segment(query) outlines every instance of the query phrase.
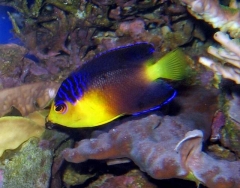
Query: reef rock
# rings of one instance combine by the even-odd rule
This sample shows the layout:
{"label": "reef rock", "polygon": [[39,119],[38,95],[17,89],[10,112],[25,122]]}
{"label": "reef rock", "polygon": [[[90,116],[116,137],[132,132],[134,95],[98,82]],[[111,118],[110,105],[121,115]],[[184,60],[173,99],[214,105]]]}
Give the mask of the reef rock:
{"label": "reef rock", "polygon": [[211,130],[211,122],[217,108],[216,103],[216,93],[199,87],[185,92],[177,98],[177,104],[170,106],[175,112],[179,109],[178,114],[173,114],[170,116],[164,116],[153,114],[142,117],[129,117],[112,124],[109,132],[106,132],[90,139],[84,139],[77,144],[76,148],[70,149],[65,149],[62,154],[67,161],[77,163],[83,162],[89,159],[94,159],[101,160],[106,159],[129,158],[143,171],[147,172],[150,176],[156,179],[161,179],[178,178],[191,180],[197,183],[202,183],[210,187],[235,188],[239,187],[240,180],[238,172],[240,168],[240,162],[231,162],[215,159],[202,152],[202,141],[210,136]]}

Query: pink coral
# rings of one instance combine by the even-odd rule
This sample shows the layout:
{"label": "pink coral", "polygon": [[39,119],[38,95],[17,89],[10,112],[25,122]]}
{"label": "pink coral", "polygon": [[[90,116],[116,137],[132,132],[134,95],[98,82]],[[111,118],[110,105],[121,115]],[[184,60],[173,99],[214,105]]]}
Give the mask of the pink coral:
{"label": "pink coral", "polygon": [[145,25],[144,21],[139,19],[140,20],[136,20],[131,22],[124,22],[120,23],[119,28],[119,32],[126,34],[128,34],[132,36],[130,37],[138,38],[140,34],[141,35],[144,33],[142,32],[146,32],[145,29]]}
{"label": "pink coral", "polygon": [[162,40],[161,36],[157,36],[149,32],[145,29],[145,22],[141,19],[135,19],[137,20],[123,22],[119,24],[119,26],[116,32],[119,36],[129,36],[135,41],[144,41],[154,43],[157,47],[162,41]]}
{"label": "pink coral", "polygon": [[[109,132],[101,134],[97,138],[86,139],[79,142],[76,148],[64,150],[62,154],[64,158],[68,161],[76,163],[83,162],[89,159],[96,159],[101,160],[105,159],[128,158],[132,160],[141,170],[146,172],[155,179],[182,178],[205,184],[209,187],[236,188],[240,188],[240,180],[239,175],[240,163],[236,161],[232,162],[221,160],[217,160],[209,156],[205,153],[201,151],[203,138],[210,137],[211,120],[216,109],[216,94],[199,88],[195,88],[190,95],[186,94],[178,98],[178,102],[183,108],[177,116],[166,116],[162,117],[157,115],[150,115],[142,118],[136,117],[134,118],[130,117],[120,124],[115,122],[118,126],[111,129]],[[201,97],[196,98],[197,95]]]}

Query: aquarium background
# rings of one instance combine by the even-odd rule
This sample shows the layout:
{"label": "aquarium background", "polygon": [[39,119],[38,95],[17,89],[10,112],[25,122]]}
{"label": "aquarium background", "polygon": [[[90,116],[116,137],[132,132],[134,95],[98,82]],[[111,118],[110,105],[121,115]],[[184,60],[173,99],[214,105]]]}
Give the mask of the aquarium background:
{"label": "aquarium background", "polygon": [[[91,0],[39,0],[33,1],[21,0],[0,0],[0,188],[58,188],[62,187],[75,188],[110,188],[114,187],[169,188],[217,188],[240,188],[240,104],[240,38],[239,1],[225,0],[218,1],[198,0]],[[187,76],[182,80],[174,80],[163,78],[158,79],[167,84],[177,92],[172,101],[155,110],[134,116],[128,114],[101,126],[73,128],[47,122],[52,103],[62,83],[73,72],[96,60],[106,53],[110,54],[115,50],[140,43],[150,43],[154,48],[154,58],[159,59],[173,50],[179,49],[183,52],[187,65]],[[64,83],[64,95],[72,97],[82,85],[74,78],[67,87]],[[103,63],[86,71],[92,72],[99,74],[98,70],[108,70],[116,62],[113,58],[109,64]],[[126,69],[135,67],[130,62]],[[122,102],[119,106],[129,106]],[[105,87],[104,93],[110,94]],[[101,79],[107,79],[104,74]],[[113,100],[117,95],[111,95]],[[130,94],[133,90],[127,89]]]}
{"label": "aquarium background", "polygon": [[0,6],[0,29],[1,27],[0,32],[0,44],[6,44],[13,41],[13,35],[14,37],[12,30],[11,32],[12,28],[12,24],[7,13],[8,12],[12,12],[15,10],[12,8],[8,7]]}

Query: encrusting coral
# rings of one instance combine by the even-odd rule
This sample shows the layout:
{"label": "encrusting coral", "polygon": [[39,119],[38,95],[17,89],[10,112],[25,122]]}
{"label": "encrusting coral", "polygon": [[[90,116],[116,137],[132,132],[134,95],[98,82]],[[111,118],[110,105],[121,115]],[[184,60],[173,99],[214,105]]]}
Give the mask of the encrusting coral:
{"label": "encrusting coral", "polygon": [[0,130],[1,128],[0,135],[1,139],[0,140],[0,157],[1,157],[4,151],[10,149],[15,149],[20,145],[27,140],[32,137],[40,137],[44,131],[44,127],[39,125],[32,120],[22,117],[17,117],[7,116],[5,117],[1,117],[0,120]]}
{"label": "encrusting coral", "polygon": [[34,111],[42,109],[47,106],[50,102],[55,96],[56,93],[59,86],[59,84],[54,82],[37,82],[39,83],[27,84],[13,88],[5,89],[0,91],[0,116],[2,116],[11,111],[12,107],[14,107],[20,112],[22,116],[24,116]]}
{"label": "encrusting coral", "polygon": [[[51,147],[41,147],[39,144],[39,140],[46,136],[45,125],[45,118],[48,113],[48,109],[41,110],[44,108],[51,102],[54,97],[59,84],[52,82],[39,82],[24,85],[12,88],[4,89],[0,91],[1,111],[1,115],[4,115],[9,112],[11,116],[0,117],[0,130],[1,128],[0,137],[0,157],[1,161],[0,168],[0,187],[40,187],[38,188],[49,187],[50,180],[53,150]],[[59,143],[55,143],[57,139],[62,139],[60,135],[55,134],[53,139],[49,139],[59,146]],[[13,105],[19,112],[11,110]],[[33,172],[34,174],[28,175]],[[17,115],[19,116],[12,116]]]}
{"label": "encrusting coral", "polygon": [[8,158],[1,159],[0,169],[4,170],[2,174],[3,178],[3,188],[12,188],[16,187],[23,188],[31,187],[38,188],[49,188],[51,172],[52,159],[53,155],[51,150],[45,150],[38,146],[39,142],[39,138],[32,138],[27,141],[19,148],[14,152],[8,153]]}
{"label": "encrusting coral", "polygon": [[0,91],[0,102],[1,106],[0,113],[0,117],[12,111],[12,107],[15,107],[22,115],[27,117],[15,116],[8,116],[0,118],[0,128],[1,130],[0,135],[1,139],[0,144],[0,157],[5,150],[11,149],[15,149],[27,140],[32,137],[40,137],[44,131],[45,119],[44,112],[38,112],[38,110],[41,110],[47,106],[51,101],[55,95],[56,91],[60,84],[53,82],[38,82],[40,83],[27,84],[20,86],[12,88],[6,89]]}
{"label": "encrusting coral", "polygon": [[[32,54],[39,59],[41,67],[53,74],[59,73],[64,70],[69,69],[74,69],[97,54],[110,49],[132,43],[144,41],[149,42],[155,45],[157,51],[167,51],[172,48],[175,48],[188,42],[192,41],[193,38],[198,37],[194,33],[194,24],[185,16],[185,8],[178,3],[167,1],[86,1],[69,1],[65,2],[58,0],[34,1],[31,5],[27,6],[28,0],[16,1],[1,0],[0,5],[9,6],[15,8],[19,12],[9,13],[10,19],[12,20],[14,35],[21,39],[30,54]],[[167,37],[172,40],[165,39],[163,47],[159,48],[164,39],[162,32],[162,26],[166,25],[170,26],[171,21],[171,34]],[[181,18],[182,22],[177,24]],[[182,30],[181,25],[185,25]]]}
{"label": "encrusting coral", "polygon": [[120,187],[125,188],[123,187],[132,188],[136,188],[136,184],[137,186],[137,188],[155,188],[159,187],[159,186],[152,184],[154,183],[149,182],[147,178],[144,173],[139,170],[134,169],[123,175],[117,176],[115,176],[111,174],[105,174],[99,177],[97,181],[92,182],[87,188],[105,188]]}
{"label": "encrusting coral", "polygon": [[[112,1],[108,0],[98,1],[65,1],[57,0],[35,1],[30,5],[27,0],[17,1],[1,0],[0,4],[14,7],[19,13],[9,13],[14,28],[15,36],[19,37],[27,48],[11,45],[2,48],[14,52],[13,48],[22,51],[17,58],[11,59],[7,57],[0,59],[3,63],[0,71],[4,69],[7,74],[1,74],[1,87],[5,89],[0,92],[1,116],[11,111],[12,107],[16,108],[24,117],[17,117],[19,122],[24,121],[26,125],[44,124],[44,115],[37,113],[26,115],[34,111],[42,109],[48,104],[54,96],[59,85],[48,82],[32,83],[40,80],[61,80],[71,71],[96,54],[119,46],[142,41],[153,43],[158,52],[164,52],[182,45],[188,46],[192,42],[206,40],[200,31],[196,36],[196,26],[192,19],[186,16],[185,8],[174,1]],[[64,150],[63,155],[69,162],[81,162],[91,159],[107,159],[130,158],[141,169],[156,179],[173,178],[180,178],[190,180],[207,185],[208,187],[231,188],[239,187],[240,183],[239,176],[239,161],[230,162],[225,160],[218,160],[201,151],[203,136],[205,141],[211,135],[211,123],[213,115],[217,109],[216,93],[194,87],[183,99],[176,98],[181,107],[180,113],[171,116],[151,115],[146,115],[135,117],[128,117],[109,124],[111,130],[97,136],[80,141],[76,148]],[[53,153],[60,143],[54,145],[55,141],[51,137],[40,142],[41,147],[49,148],[45,159],[41,159],[42,150],[38,146],[38,138],[34,144],[27,142],[32,147],[37,149],[39,153],[32,149],[30,158],[35,162],[29,160],[28,150],[23,150],[24,160],[9,160],[7,164],[11,165],[11,170],[0,170],[0,188],[3,174],[6,186],[16,187],[20,183],[12,175],[19,173],[22,180],[28,179],[29,171],[34,172],[29,181],[36,183],[24,187],[31,187],[42,181],[46,183],[38,187],[49,187],[50,171]],[[235,38],[239,37],[239,12],[234,8],[232,13],[226,9],[221,8],[216,0],[211,1],[203,0],[181,0],[187,4],[192,14],[210,23],[224,32],[230,32],[231,36]],[[63,174],[61,170],[58,177],[54,172],[53,167],[51,187],[61,187],[62,181],[59,176]],[[45,161],[46,173],[35,173],[36,168],[33,163],[39,166]],[[38,58],[38,63],[24,57],[28,52]],[[19,82],[11,84],[2,84],[6,80],[12,77]],[[222,50],[216,50],[214,56],[219,56],[223,61],[227,58],[221,55]],[[33,135],[37,129],[43,130],[43,126],[32,131]],[[236,70],[240,70],[238,66],[232,64]],[[220,125],[217,134],[224,125]],[[224,146],[228,147],[228,138]],[[28,167],[22,167],[27,161]],[[224,42],[219,41],[225,49]],[[28,85],[21,85],[29,82],[33,82]],[[228,56],[227,61],[233,58]],[[13,117],[8,117],[14,122]],[[237,78],[233,79],[238,83]],[[18,133],[22,134],[23,129]],[[193,37],[198,39],[193,41]],[[229,129],[229,134],[233,133]],[[173,107],[175,112],[177,108]]]}
{"label": "encrusting coral", "polygon": [[[130,120],[126,119],[121,123],[115,122],[118,126],[111,128],[109,132],[100,134],[99,136],[88,139],[84,139],[77,144],[76,148],[70,149],[65,149],[62,154],[64,158],[68,161],[76,163],[83,162],[89,159],[95,159],[99,160],[108,159],[129,158],[143,171],[147,172],[151,176],[156,179],[180,178],[194,181],[197,183],[202,183],[210,187],[233,188],[239,188],[240,181],[238,172],[240,168],[240,163],[217,160],[209,156],[205,153],[201,151],[202,147],[202,139],[208,137],[211,131],[210,130],[211,119],[216,109],[215,101],[216,93],[213,92],[195,88],[195,91],[191,91],[191,95],[185,95],[180,97],[177,101],[181,104],[182,110],[177,116],[163,116],[151,115],[143,117],[137,117]],[[201,96],[198,100],[193,96]]]}

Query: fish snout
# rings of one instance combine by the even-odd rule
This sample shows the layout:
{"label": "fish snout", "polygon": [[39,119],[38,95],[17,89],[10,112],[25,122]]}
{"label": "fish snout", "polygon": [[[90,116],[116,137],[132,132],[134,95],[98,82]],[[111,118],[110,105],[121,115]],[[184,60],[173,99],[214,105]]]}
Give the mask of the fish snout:
{"label": "fish snout", "polygon": [[45,120],[45,127],[46,129],[50,129],[50,130],[54,128],[55,126],[55,124],[48,120],[48,115]]}

